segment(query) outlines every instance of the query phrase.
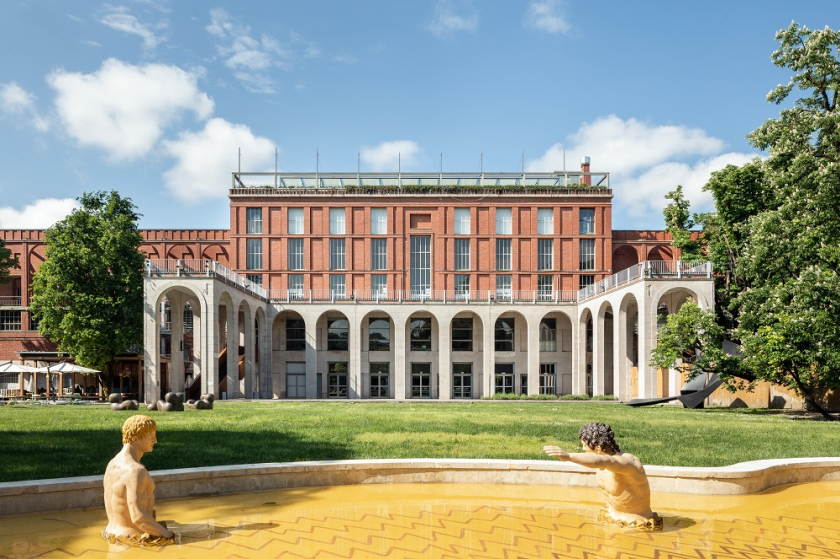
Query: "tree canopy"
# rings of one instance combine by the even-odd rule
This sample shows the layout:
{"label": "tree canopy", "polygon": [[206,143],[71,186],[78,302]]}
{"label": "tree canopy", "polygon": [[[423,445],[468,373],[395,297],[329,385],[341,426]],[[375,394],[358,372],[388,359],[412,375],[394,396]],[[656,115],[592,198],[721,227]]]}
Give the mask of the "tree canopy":
{"label": "tree canopy", "polygon": [[[701,241],[705,255],[715,264],[717,312],[705,313],[687,305],[668,318],[659,335],[659,346],[652,357],[655,366],[670,366],[679,356],[690,371],[713,370],[727,379],[764,380],[789,387],[803,396],[808,404],[830,418],[819,400],[825,389],[840,389],[840,232],[840,110],[836,109],[840,84],[840,32],[830,29],[812,30],[794,23],[776,34],[780,47],[772,53],[773,63],[792,72],[790,81],[771,90],[767,100],[791,105],[747,136],[753,145],[768,154],[741,167],[729,166],[713,174],[705,189],[713,193],[715,212],[694,217],[702,227]],[[708,330],[712,323],[739,348],[738,354],[719,359],[698,359],[696,355],[718,355],[721,340]],[[670,215],[684,215],[688,208],[671,208]],[[690,335],[690,330],[707,332],[704,336]],[[671,199],[680,197],[677,189]]]}
{"label": "tree canopy", "polygon": [[138,215],[132,201],[113,191],[86,193],[79,198],[80,207],[46,231],[46,259],[33,279],[31,310],[38,319],[40,333],[57,344],[59,349],[72,355],[79,364],[106,371],[116,355],[139,346],[142,340],[142,275],[143,257],[138,249],[142,239],[137,228]]}
{"label": "tree canopy", "polygon": [[4,283],[8,281],[10,277],[9,270],[14,267],[18,266],[18,262],[9,249],[5,247],[4,241],[0,238],[0,283]]}

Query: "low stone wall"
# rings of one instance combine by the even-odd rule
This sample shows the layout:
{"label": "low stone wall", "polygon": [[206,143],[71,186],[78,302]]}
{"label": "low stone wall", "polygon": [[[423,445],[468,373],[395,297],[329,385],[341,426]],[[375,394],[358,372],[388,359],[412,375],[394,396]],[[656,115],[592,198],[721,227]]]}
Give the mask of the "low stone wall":
{"label": "low stone wall", "polygon": [[[594,470],[571,463],[543,460],[391,459],[252,464],[152,471],[158,499],[164,499],[298,487],[376,483],[483,483],[528,484],[595,487]],[[783,484],[819,481],[840,480],[840,458],[802,458],[754,461],[714,468],[646,466],[653,492],[716,495],[733,495],[755,493]],[[102,476],[82,477],[0,483],[0,515],[7,515],[85,507],[97,507],[103,504]]]}

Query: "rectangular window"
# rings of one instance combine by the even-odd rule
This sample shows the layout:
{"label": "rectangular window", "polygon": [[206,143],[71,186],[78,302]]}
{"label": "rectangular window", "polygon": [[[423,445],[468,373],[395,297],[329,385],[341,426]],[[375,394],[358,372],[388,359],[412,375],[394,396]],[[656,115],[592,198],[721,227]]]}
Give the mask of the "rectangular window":
{"label": "rectangular window", "polygon": [[579,286],[581,289],[592,285],[595,283],[595,275],[580,275],[579,280]]}
{"label": "rectangular window", "polygon": [[258,285],[262,285],[262,275],[260,274],[246,274],[246,279],[254,284]]}
{"label": "rectangular window", "polygon": [[429,398],[431,394],[430,386],[431,382],[431,363],[411,363],[411,398]]}
{"label": "rectangular window", "polygon": [[303,319],[288,319],[285,321],[286,331],[286,351],[303,351],[306,349],[305,334],[305,324]]}
{"label": "rectangular window", "polygon": [[511,208],[496,208],[496,235],[508,235],[512,234],[512,212]]}
{"label": "rectangular window", "polygon": [[580,270],[595,270],[595,239],[580,239]]}
{"label": "rectangular window", "polygon": [[334,274],[330,276],[330,283],[331,297],[338,299],[346,297],[345,288],[345,276],[342,274]]}
{"label": "rectangular window", "polygon": [[371,262],[372,270],[387,270],[387,239],[382,238],[382,239],[375,238],[371,240]]}
{"label": "rectangular window", "polygon": [[471,232],[471,218],[470,214],[471,210],[468,208],[455,208],[455,222],[454,233],[460,235],[469,235]]}
{"label": "rectangular window", "polygon": [[540,323],[539,329],[540,351],[543,352],[557,352],[557,342],[556,319],[552,318],[544,318]]}
{"label": "rectangular window", "polygon": [[345,269],[345,239],[342,238],[338,239],[330,239],[330,270],[341,270]]}
{"label": "rectangular window", "polygon": [[557,393],[556,386],[555,363],[540,363],[539,392],[541,394],[547,394],[556,395]]}
{"label": "rectangular window", "polygon": [[473,318],[454,318],[452,321],[452,351],[473,351]]}
{"label": "rectangular window", "polygon": [[580,234],[595,234],[595,212],[594,208],[581,208],[580,213],[579,230]]}
{"label": "rectangular window", "polygon": [[539,275],[537,289],[538,287],[538,298],[541,300],[551,300],[553,293],[553,276],[549,275]]}
{"label": "rectangular window", "polygon": [[288,287],[289,297],[293,299],[303,299],[304,295],[303,290],[303,274],[290,274],[288,277]]}
{"label": "rectangular window", "polygon": [[452,397],[457,399],[466,398],[472,398],[472,363],[452,363],[453,384],[452,389]]}
{"label": "rectangular window", "polygon": [[413,318],[410,324],[410,351],[432,351],[432,324],[430,318]]}
{"label": "rectangular window", "polygon": [[328,362],[328,398],[348,398],[348,385],[347,362]]}
{"label": "rectangular window", "polygon": [[262,234],[262,208],[246,208],[246,215],[247,227],[246,225],[247,234]]}
{"label": "rectangular window", "polygon": [[505,394],[506,393],[514,393],[514,363],[495,363],[495,393]]}
{"label": "rectangular window", "polygon": [[470,270],[470,239],[464,238],[455,238],[455,270]]}
{"label": "rectangular window", "polygon": [[304,266],[304,238],[290,238],[287,240],[288,244],[288,270],[303,270]]}
{"label": "rectangular window", "polygon": [[554,235],[553,208],[539,208],[537,214],[537,233],[540,235]]}
{"label": "rectangular window", "polygon": [[506,317],[504,318],[497,318],[495,325],[495,351],[514,351],[515,319],[514,317]]}
{"label": "rectangular window", "polygon": [[468,297],[470,293],[470,276],[465,274],[455,274],[455,292],[456,296],[463,297]]}
{"label": "rectangular window", "polygon": [[387,297],[387,275],[376,274],[372,276],[372,292],[374,296],[381,297]]}
{"label": "rectangular window", "polygon": [[329,232],[334,235],[341,234],[345,234],[345,218],[346,212],[344,208],[331,208],[329,213],[330,223]]}
{"label": "rectangular window", "polygon": [[496,299],[511,299],[512,295],[512,277],[509,275],[496,275]]}
{"label": "rectangular window", "polygon": [[343,318],[327,319],[327,351],[348,351],[349,323],[347,319]]}
{"label": "rectangular window", "polygon": [[528,382],[527,378],[527,374],[520,374],[520,388],[518,393],[522,395],[527,395]]}
{"label": "rectangular window", "polygon": [[370,398],[389,398],[389,363],[369,363],[370,379]]}
{"label": "rectangular window", "polygon": [[286,392],[287,398],[298,399],[307,397],[306,396],[305,362],[286,362]]}
{"label": "rectangular window", "polygon": [[22,330],[22,322],[21,320],[22,312],[18,310],[0,310],[0,331],[5,331]]}
{"label": "rectangular window", "polygon": [[369,318],[368,329],[369,351],[390,351],[390,322],[388,318],[373,317],[375,318]]}
{"label": "rectangular window", "polygon": [[538,256],[537,260],[538,264],[538,270],[549,270],[553,269],[553,239],[538,239]]}
{"label": "rectangular window", "polygon": [[262,239],[246,239],[246,269],[251,270],[257,270],[262,268]]}
{"label": "rectangular window", "polygon": [[304,212],[303,208],[288,208],[288,234],[304,234]]}
{"label": "rectangular window", "polygon": [[496,270],[511,270],[511,264],[512,260],[511,255],[511,247],[512,239],[496,239]]}
{"label": "rectangular window", "polygon": [[426,295],[430,294],[431,284],[431,266],[430,241],[431,237],[427,235],[416,235],[410,237],[410,285],[412,294],[417,295]]}
{"label": "rectangular window", "polygon": [[371,211],[371,234],[387,234],[387,208],[373,208]]}

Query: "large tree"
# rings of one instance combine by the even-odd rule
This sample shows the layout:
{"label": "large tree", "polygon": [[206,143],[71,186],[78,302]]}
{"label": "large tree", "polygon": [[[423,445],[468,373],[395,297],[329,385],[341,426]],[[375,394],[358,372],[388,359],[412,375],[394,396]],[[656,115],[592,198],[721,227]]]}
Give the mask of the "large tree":
{"label": "large tree", "polygon": [[10,250],[5,247],[4,241],[0,238],[0,283],[4,283],[8,281],[10,277],[9,270],[14,267],[18,266],[18,261],[12,254]]}
{"label": "large tree", "polygon": [[[718,372],[728,380],[766,380],[798,391],[810,406],[829,418],[820,397],[828,389],[840,389],[840,227],[840,111],[837,106],[840,76],[840,32],[830,29],[812,30],[794,23],[776,34],[780,46],[772,55],[773,63],[792,72],[789,83],[775,87],[768,95],[768,101],[790,105],[748,136],[753,145],[767,153],[767,157],[739,167],[730,166],[714,174],[705,188],[713,193],[716,212],[696,217],[703,226],[702,239],[706,255],[715,263],[718,312],[705,313],[689,306],[670,318],[662,328],[652,362],[658,366],[669,366],[678,358],[693,374],[702,370]],[[719,337],[708,334],[709,320],[722,329],[723,336],[736,343],[735,355],[720,354]],[[700,359],[704,352],[714,357]],[[792,98],[795,90],[802,96]]]}
{"label": "large tree", "polygon": [[46,260],[35,275],[32,288],[31,310],[38,319],[40,333],[57,344],[60,351],[68,352],[79,364],[108,372],[116,355],[139,346],[142,340],[142,275],[143,257],[138,249],[142,239],[137,227],[138,214],[132,201],[112,191],[85,193],[79,199],[80,207],[46,231]]}

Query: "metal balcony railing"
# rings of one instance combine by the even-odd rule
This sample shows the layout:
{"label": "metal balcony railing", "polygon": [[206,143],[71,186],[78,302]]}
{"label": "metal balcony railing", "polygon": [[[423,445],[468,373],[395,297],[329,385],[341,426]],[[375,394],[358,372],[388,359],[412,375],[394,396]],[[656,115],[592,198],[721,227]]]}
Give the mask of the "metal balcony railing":
{"label": "metal balcony railing", "polygon": [[644,261],[620,271],[578,291],[577,301],[581,302],[594,296],[631,282],[639,278],[654,279],[711,278],[713,270],[712,263],[707,261],[700,262],[680,261]]}
{"label": "metal balcony railing", "polygon": [[22,296],[0,296],[0,306],[22,306]]}

